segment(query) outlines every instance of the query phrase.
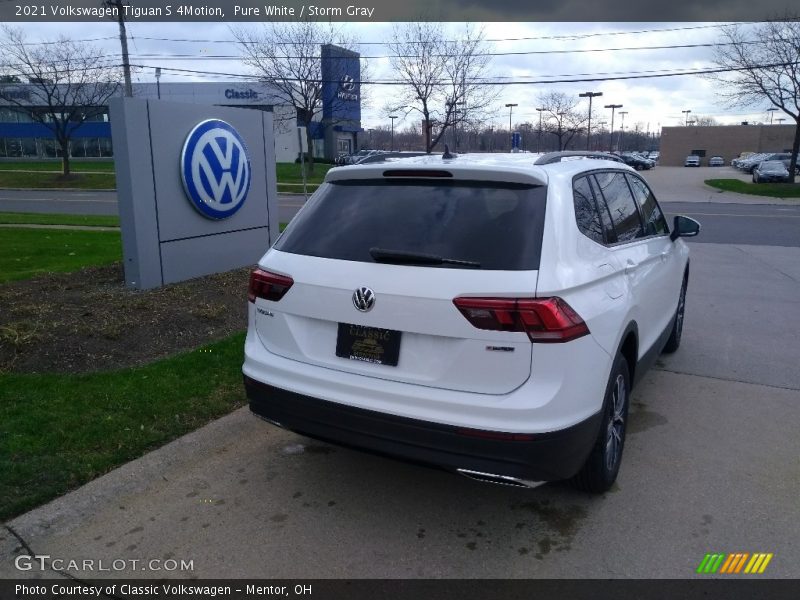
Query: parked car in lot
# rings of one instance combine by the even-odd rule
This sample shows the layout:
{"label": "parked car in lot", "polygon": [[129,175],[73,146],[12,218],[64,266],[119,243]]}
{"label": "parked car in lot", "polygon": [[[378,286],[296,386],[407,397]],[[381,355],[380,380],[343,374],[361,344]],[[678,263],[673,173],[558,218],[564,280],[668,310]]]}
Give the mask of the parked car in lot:
{"label": "parked car in lot", "polygon": [[637,153],[622,153],[620,157],[624,163],[632,167],[637,170],[647,170],[651,169],[655,166],[655,162]]}
{"label": "parked car in lot", "polygon": [[753,171],[752,176],[753,183],[780,182],[789,182],[789,172],[782,161],[778,160],[760,162]]}
{"label": "parked car in lot", "polygon": [[675,352],[681,342],[689,268],[689,249],[680,237],[698,235],[698,222],[677,216],[671,229],[649,185],[632,169],[599,153],[561,152],[532,157],[526,154],[433,156],[333,169],[251,274],[243,374],[251,411],[270,422],[313,438],[445,469],[478,480],[530,488],[546,481],[569,479],[579,488],[598,493],[608,490],[618,475],[625,441],[631,390],[661,352]]}
{"label": "parked car in lot", "polygon": [[351,154],[341,154],[335,158],[334,164],[338,166],[354,164],[365,158],[381,151],[376,150],[362,149],[355,153]]}
{"label": "parked car in lot", "polygon": [[413,157],[418,156],[425,156],[427,153],[421,151],[417,152],[411,151],[379,151],[381,152],[376,152],[360,159],[352,164],[367,164],[381,162],[385,162],[391,159],[396,159]]}
{"label": "parked car in lot", "polygon": [[657,163],[660,157],[660,152],[658,151],[651,151],[648,155],[649,159]]}
{"label": "parked car in lot", "polygon": [[690,155],[686,157],[684,165],[686,167],[700,167],[700,157],[697,155]]}
{"label": "parked car in lot", "polygon": [[740,163],[747,158],[755,154],[756,153],[750,152],[741,152],[737,157],[731,160],[730,165],[736,168],[739,168]]}
{"label": "parked car in lot", "polygon": [[740,162],[739,168],[744,171],[752,174],[755,168],[761,163],[765,161],[776,161],[774,160],[782,161],[791,157],[790,153],[760,153],[747,158]]}
{"label": "parked car in lot", "polygon": [[709,167],[719,167],[724,166],[725,162],[722,156],[712,156],[709,160]]}

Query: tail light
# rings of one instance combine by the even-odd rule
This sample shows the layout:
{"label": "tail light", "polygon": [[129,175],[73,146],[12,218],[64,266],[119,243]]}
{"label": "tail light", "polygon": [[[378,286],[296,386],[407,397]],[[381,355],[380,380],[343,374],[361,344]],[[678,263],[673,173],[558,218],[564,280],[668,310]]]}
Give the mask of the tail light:
{"label": "tail light", "polygon": [[248,299],[251,302],[255,302],[256,298],[260,298],[277,302],[284,296],[294,283],[291,277],[280,275],[259,269],[255,269],[251,273],[249,282]]}
{"label": "tail light", "polygon": [[505,331],[526,332],[531,342],[546,343],[563,343],[586,335],[590,332],[582,318],[563,299],[555,297],[536,299],[476,298],[463,297],[454,299],[454,304],[473,326],[479,329]]}

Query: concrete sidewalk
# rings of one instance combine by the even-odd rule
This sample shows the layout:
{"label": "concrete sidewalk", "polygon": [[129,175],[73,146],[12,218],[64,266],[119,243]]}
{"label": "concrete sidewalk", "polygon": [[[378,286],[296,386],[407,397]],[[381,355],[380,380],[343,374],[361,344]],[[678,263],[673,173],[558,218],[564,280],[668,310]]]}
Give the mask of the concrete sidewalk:
{"label": "concrete sidewalk", "polygon": [[[775,553],[768,577],[793,577],[798,574],[800,523],[788,517],[796,510],[798,486],[796,427],[800,392],[659,371],[648,375],[634,397],[625,460],[618,483],[606,497],[588,497],[556,483],[531,491],[479,484],[456,476],[328,446],[276,428],[240,410],[111,473],[46,506],[15,519],[10,525],[32,552],[53,558],[140,561],[137,566],[106,573],[70,571],[74,577],[402,578],[409,577],[484,578],[549,577],[690,577],[706,552],[762,551]],[[7,533],[0,562],[0,577],[42,576],[37,572],[17,572],[13,567],[14,555],[29,553]],[[140,565],[154,559],[192,561],[192,571],[141,571]]]}

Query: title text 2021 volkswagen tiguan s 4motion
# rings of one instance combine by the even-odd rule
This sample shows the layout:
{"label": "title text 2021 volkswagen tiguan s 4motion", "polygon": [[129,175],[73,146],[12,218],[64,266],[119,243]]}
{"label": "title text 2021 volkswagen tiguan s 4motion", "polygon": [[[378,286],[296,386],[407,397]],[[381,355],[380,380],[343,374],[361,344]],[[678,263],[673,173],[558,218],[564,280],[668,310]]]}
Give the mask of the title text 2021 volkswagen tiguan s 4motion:
{"label": "title text 2021 volkswagen tiguan s 4motion", "polygon": [[675,351],[680,344],[689,267],[688,247],[679,237],[698,234],[699,223],[677,216],[671,231],[648,184],[632,169],[616,161],[559,153],[548,155],[489,155],[435,156],[331,169],[322,184],[250,275],[249,324],[245,347],[244,380],[252,411],[273,423],[313,438],[446,469],[480,480],[530,487],[546,481],[570,479],[580,488],[592,492],[606,491],[617,477],[624,445],[631,388],[660,351]]}

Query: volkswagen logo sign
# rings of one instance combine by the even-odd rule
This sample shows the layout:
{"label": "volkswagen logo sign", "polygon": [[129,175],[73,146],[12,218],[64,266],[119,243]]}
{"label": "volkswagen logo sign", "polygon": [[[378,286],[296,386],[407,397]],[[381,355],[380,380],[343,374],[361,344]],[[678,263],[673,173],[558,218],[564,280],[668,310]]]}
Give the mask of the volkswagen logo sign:
{"label": "volkswagen logo sign", "polygon": [[371,310],[375,303],[375,294],[369,287],[362,287],[355,290],[352,297],[353,303],[356,309],[362,312],[367,312]]}
{"label": "volkswagen logo sign", "polygon": [[230,217],[242,207],[246,199],[251,180],[251,169],[248,151],[242,138],[230,124],[215,118],[201,122],[192,129],[185,141],[181,156],[181,173],[184,189],[192,205],[206,218],[219,220]]}
{"label": "volkswagen logo sign", "polygon": [[356,86],[356,82],[352,76],[346,74],[341,77],[340,85],[341,89],[347,92],[353,92]]}

